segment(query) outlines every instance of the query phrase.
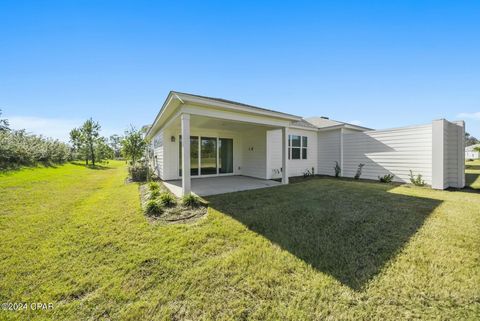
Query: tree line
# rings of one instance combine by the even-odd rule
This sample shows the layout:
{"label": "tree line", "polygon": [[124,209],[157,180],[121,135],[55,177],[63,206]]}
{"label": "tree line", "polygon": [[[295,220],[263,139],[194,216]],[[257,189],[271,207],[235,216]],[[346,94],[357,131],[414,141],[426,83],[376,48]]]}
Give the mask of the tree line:
{"label": "tree line", "polygon": [[60,164],[68,161],[79,160],[84,161],[86,165],[94,166],[98,163],[108,159],[118,159],[123,158],[130,159],[134,165],[144,154],[147,144],[143,138],[143,134],[140,130],[136,130],[133,126],[122,136],[115,134],[107,138],[100,135],[101,127],[99,123],[91,118],[85,121],[80,127],[72,129],[69,134],[70,144],[42,136],[29,133],[24,129],[20,130],[11,129],[8,119],[1,118],[2,113],[0,109],[0,169],[7,169],[22,166],[34,166],[40,163],[45,164]]}
{"label": "tree line", "polygon": [[[0,119],[0,169],[7,169],[22,166],[31,166],[40,163],[46,164],[57,163],[62,163],[71,159],[71,151],[69,145],[58,140],[28,133],[26,130],[12,130],[7,119]],[[0,116],[2,114],[0,109]]]}

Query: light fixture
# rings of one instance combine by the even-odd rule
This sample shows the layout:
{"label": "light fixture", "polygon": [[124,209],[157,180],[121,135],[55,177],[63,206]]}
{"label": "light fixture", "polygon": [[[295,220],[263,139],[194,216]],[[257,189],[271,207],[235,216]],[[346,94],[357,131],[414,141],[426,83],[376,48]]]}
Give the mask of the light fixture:
{"label": "light fixture", "polygon": [[175,136],[172,135],[171,138],[171,142],[175,142]]}

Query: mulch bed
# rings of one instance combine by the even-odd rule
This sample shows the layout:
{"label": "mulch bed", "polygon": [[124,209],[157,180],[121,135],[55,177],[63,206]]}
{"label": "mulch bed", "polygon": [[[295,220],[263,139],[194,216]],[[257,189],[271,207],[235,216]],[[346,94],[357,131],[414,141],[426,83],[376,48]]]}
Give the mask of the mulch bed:
{"label": "mulch bed", "polygon": [[[188,207],[181,205],[181,200],[176,197],[176,205],[171,206],[163,208],[163,212],[155,215],[146,215],[150,222],[154,223],[169,224],[188,223],[192,223],[203,217],[207,212],[208,205],[202,202],[199,206],[193,207]],[[140,184],[139,189],[142,208],[144,210],[150,196],[150,192],[148,184]],[[160,192],[169,192],[160,182]]]}

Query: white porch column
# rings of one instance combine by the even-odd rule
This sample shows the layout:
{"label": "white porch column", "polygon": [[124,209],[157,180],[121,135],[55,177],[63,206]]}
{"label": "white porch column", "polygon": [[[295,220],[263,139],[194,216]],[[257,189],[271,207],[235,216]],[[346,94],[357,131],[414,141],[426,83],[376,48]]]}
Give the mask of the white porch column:
{"label": "white porch column", "polygon": [[191,190],[191,173],[190,162],[191,164],[190,157],[190,114],[181,114],[181,124],[182,146],[181,152],[182,154],[182,195],[186,195],[190,194]]}
{"label": "white porch column", "polygon": [[444,119],[434,120],[432,123],[432,189],[445,189],[445,184],[444,180],[445,172],[445,149],[444,151],[445,144],[445,140],[444,129],[446,124]]}
{"label": "white porch column", "polygon": [[282,131],[282,184],[288,184],[289,180],[288,175],[288,128],[283,126]]}

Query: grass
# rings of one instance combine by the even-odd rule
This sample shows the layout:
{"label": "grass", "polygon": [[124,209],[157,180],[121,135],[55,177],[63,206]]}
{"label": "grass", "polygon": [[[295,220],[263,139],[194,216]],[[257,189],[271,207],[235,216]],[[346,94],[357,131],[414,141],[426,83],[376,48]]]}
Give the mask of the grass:
{"label": "grass", "polygon": [[480,160],[474,160],[472,161],[466,162],[466,184],[470,186],[473,189],[480,190]]}
{"label": "grass", "polygon": [[372,320],[415,319],[477,319],[480,310],[480,194],[450,191],[434,191],[427,188],[331,179],[312,179],[291,185],[210,197],[209,215],[193,224],[159,225],[149,223],[141,212],[137,184],[125,184],[126,169],[122,162],[111,162],[103,171],[70,164],[53,168],[26,169],[0,176],[0,302],[53,302],[55,309],[48,311],[0,311],[0,320],[232,320],[266,320],[359,319]]}

